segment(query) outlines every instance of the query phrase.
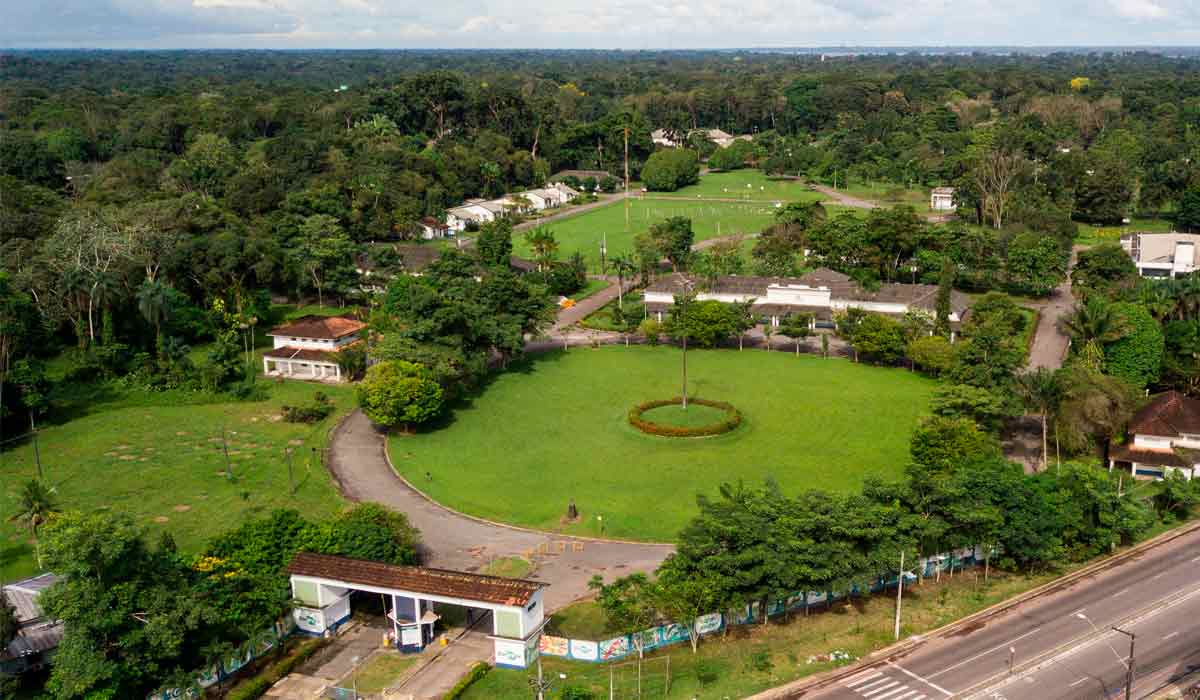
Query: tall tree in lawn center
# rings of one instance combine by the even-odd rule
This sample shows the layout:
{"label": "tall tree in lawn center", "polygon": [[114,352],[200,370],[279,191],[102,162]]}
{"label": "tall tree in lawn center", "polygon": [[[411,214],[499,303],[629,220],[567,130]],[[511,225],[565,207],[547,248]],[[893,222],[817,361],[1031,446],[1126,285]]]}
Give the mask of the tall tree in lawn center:
{"label": "tall tree in lawn center", "polygon": [[694,281],[682,275],[678,275],[681,291],[677,303],[680,318],[675,321],[680,327],[679,335],[682,345],[682,392],[681,397],[683,410],[687,410],[688,404],[687,375],[687,342],[690,334],[688,312],[689,302],[693,300],[695,285]]}

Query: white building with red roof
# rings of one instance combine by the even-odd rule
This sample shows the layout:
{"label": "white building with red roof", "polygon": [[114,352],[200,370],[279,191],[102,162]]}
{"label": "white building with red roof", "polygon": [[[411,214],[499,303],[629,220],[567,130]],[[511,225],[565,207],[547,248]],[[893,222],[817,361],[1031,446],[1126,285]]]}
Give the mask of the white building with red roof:
{"label": "white building with red roof", "polygon": [[329,317],[310,315],[295,320],[272,330],[267,335],[273,338],[274,347],[263,355],[265,375],[301,379],[340,382],[343,378],[338,354],[361,341],[367,324],[354,318],[346,316],[333,316]]}
{"label": "white building with red roof", "polygon": [[1173,472],[1179,472],[1190,480],[1200,464],[1200,401],[1177,391],[1170,391],[1156,395],[1130,419],[1127,430],[1130,438],[1127,444],[1109,447],[1109,469],[1118,468],[1128,469],[1136,477],[1161,478]]}

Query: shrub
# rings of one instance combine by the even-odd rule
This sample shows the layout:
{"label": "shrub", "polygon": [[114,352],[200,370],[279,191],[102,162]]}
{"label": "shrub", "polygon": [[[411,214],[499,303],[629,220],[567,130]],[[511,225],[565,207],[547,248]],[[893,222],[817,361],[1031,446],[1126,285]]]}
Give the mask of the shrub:
{"label": "shrub", "polygon": [[359,384],[357,391],[358,402],[365,414],[376,424],[389,427],[400,425],[419,425],[436,417],[442,411],[444,399],[442,387],[430,376],[429,371],[421,365],[402,360],[381,362],[368,369],[365,379]]}
{"label": "shrub", "polygon": [[698,659],[694,666],[694,670],[698,683],[702,688],[715,682],[719,679],[720,673],[720,668],[718,664],[711,660],[705,659]]}
{"label": "shrub", "polygon": [[658,400],[645,402],[636,406],[630,410],[628,417],[629,423],[642,432],[667,437],[701,437],[718,435],[729,432],[737,428],[742,420],[741,414],[733,405],[728,403],[697,398],[689,399],[689,403],[711,407],[725,411],[726,415],[723,420],[704,426],[690,427],[668,426],[645,420],[642,416],[646,411],[670,405],[681,405],[683,400],[679,397],[667,400]]}
{"label": "shrub", "polygon": [[660,341],[660,337],[662,330],[662,324],[651,318],[646,318],[638,325],[638,332],[645,337],[648,344],[652,346],[657,346]]}
{"label": "shrub", "polygon": [[234,686],[226,696],[226,700],[253,700],[263,695],[273,685],[288,674],[326,644],[328,640],[320,639],[312,639],[300,642],[293,650],[285,655],[279,660],[265,667],[256,675],[241,682]]}
{"label": "shrub", "polygon": [[334,406],[328,397],[322,392],[315,392],[312,404],[293,407],[284,405],[280,408],[284,421],[292,423],[316,423],[329,416],[334,411]]}
{"label": "shrub", "polygon": [[560,695],[560,700],[595,700],[596,695],[586,688],[578,686],[566,686],[562,688]]}
{"label": "shrub", "polygon": [[482,662],[477,662],[451,689],[444,697],[444,700],[456,700],[461,697],[466,690],[472,685],[484,677],[492,668],[487,664]]}

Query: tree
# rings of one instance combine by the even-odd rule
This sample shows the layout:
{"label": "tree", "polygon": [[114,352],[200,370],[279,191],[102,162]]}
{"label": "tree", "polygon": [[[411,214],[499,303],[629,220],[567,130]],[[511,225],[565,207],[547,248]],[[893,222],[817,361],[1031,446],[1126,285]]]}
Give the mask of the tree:
{"label": "tree", "polygon": [[949,337],[951,331],[950,322],[953,288],[955,277],[955,268],[950,256],[945,256],[942,261],[937,293],[934,331],[938,336]]}
{"label": "tree", "polygon": [[673,271],[677,272],[686,267],[692,255],[691,247],[694,240],[694,233],[692,229],[692,221],[689,217],[675,216],[653,225],[649,228],[649,236],[653,240],[655,248],[671,263]]}
{"label": "tree", "polygon": [[880,314],[869,313],[864,315],[854,330],[851,341],[856,352],[867,356],[882,364],[892,364],[903,357],[906,349],[906,342],[901,324],[895,320]]}
{"label": "tree", "polygon": [[1086,296],[1096,293],[1105,296],[1111,296],[1123,290],[1133,289],[1139,279],[1136,267],[1129,255],[1118,243],[1102,243],[1079,252],[1076,264],[1071,274],[1072,287]]}
{"label": "tree", "polygon": [[476,238],[476,250],[478,258],[483,265],[490,267],[509,267],[512,253],[512,223],[507,218],[487,223],[480,227],[480,231]]}
{"label": "tree", "polygon": [[799,356],[801,342],[810,335],[811,331],[810,327],[812,320],[812,314],[808,313],[797,313],[786,316],[779,330],[782,334],[793,339],[795,347],[795,354]]}
{"label": "tree", "polygon": [[733,310],[729,305],[716,300],[699,301],[691,300],[684,305],[681,298],[677,298],[666,325],[666,332],[673,338],[680,341],[686,336],[690,344],[704,348],[714,347],[723,340],[732,336],[738,332],[739,326]]}
{"label": "tree", "polygon": [[552,231],[543,227],[539,226],[526,233],[525,238],[530,247],[539,271],[545,271],[553,265],[557,256],[559,245]]}
{"label": "tree", "polygon": [[1056,431],[1068,451],[1081,452],[1091,445],[1097,448],[1104,464],[1108,465],[1110,441],[1123,429],[1139,403],[1140,395],[1136,388],[1119,378],[1105,375],[1086,365],[1079,364],[1065,368],[1061,378],[1062,398],[1056,422]]}
{"label": "tree", "polygon": [[324,553],[401,565],[415,565],[419,563],[418,547],[421,534],[410,523],[405,515],[375,503],[363,503],[340,515],[332,522],[329,540],[320,550]]}
{"label": "tree", "polygon": [[697,653],[700,634],[698,624],[702,616],[726,609],[729,602],[729,595],[724,581],[715,577],[697,576],[681,567],[676,567],[673,555],[669,555],[657,571],[656,607],[665,617],[686,626],[693,654]]}
{"label": "tree", "polygon": [[998,431],[1001,422],[1008,414],[1003,399],[989,390],[965,384],[945,384],[936,388],[930,404],[930,410],[935,415],[950,418],[968,418],[988,430]]}
{"label": "tree", "polygon": [[324,291],[328,286],[344,293],[356,279],[354,260],[356,248],[336,218],[321,213],[307,217],[300,226],[288,254],[295,264],[312,283],[317,292],[319,305],[324,305]]}
{"label": "tree", "polygon": [[169,287],[160,281],[153,281],[147,278],[138,289],[137,298],[138,309],[144,319],[155,328],[155,347],[158,357],[162,360],[163,350],[162,323],[171,315],[171,296],[169,292]]}
{"label": "tree", "polygon": [[598,574],[589,581],[588,587],[597,593],[597,604],[604,613],[608,629],[612,632],[630,635],[640,660],[644,656],[645,642],[642,632],[653,626],[660,618],[657,604],[659,596],[657,587],[644,573],[635,573],[615,580],[607,585]]}
{"label": "tree", "polygon": [[742,148],[735,148],[732,146],[719,148],[710,156],[707,163],[709,168],[713,170],[724,171],[736,170],[745,167],[746,161],[746,154]]}
{"label": "tree", "polygon": [[1008,208],[1013,184],[1023,168],[1025,161],[1021,155],[993,143],[987,143],[978,148],[971,170],[971,182],[982,197],[982,208],[985,215],[989,217],[995,230],[1002,228]]}
{"label": "tree", "polygon": [[1181,230],[1195,232],[1200,230],[1200,184],[1191,186],[1180,196],[1175,217],[1176,227]]}
{"label": "tree", "polygon": [[1054,372],[1043,367],[1016,375],[1016,388],[1026,410],[1036,412],[1040,420],[1042,432],[1042,471],[1048,467],[1048,418],[1055,413],[1062,398],[1062,389],[1058,376]]}
{"label": "tree", "polygon": [[1090,296],[1083,304],[1077,304],[1073,312],[1063,320],[1063,326],[1072,338],[1074,352],[1086,362],[1091,362],[1096,370],[1102,369],[1097,363],[1103,359],[1103,348],[1105,344],[1115,341],[1123,335],[1125,330],[1121,318],[1114,311],[1114,306],[1098,296]]}
{"label": "tree", "polygon": [[1124,330],[1120,337],[1104,345],[1105,372],[1124,379],[1139,389],[1158,382],[1162,366],[1165,346],[1164,334],[1158,323],[1143,305],[1121,302],[1112,305],[1112,312],[1118,318],[1117,325]]}
{"label": "tree", "polygon": [[52,491],[45,486],[41,481],[30,480],[23,485],[20,493],[17,511],[10,519],[16,522],[22,523],[29,531],[34,540],[37,564],[40,569],[44,568],[41,546],[39,537],[42,526],[49,522],[52,516],[60,511]]}
{"label": "tree", "polygon": [[1104,158],[1101,162],[1097,163],[1080,179],[1075,192],[1074,218],[1086,222],[1108,225],[1119,225],[1129,214],[1133,204],[1136,183],[1128,165],[1111,158]]}
{"label": "tree", "polygon": [[423,425],[439,415],[443,407],[443,391],[440,385],[430,377],[428,370],[412,362],[399,360],[380,362],[370,367],[356,391],[359,405],[367,416],[375,423],[388,427]]}
{"label": "tree", "polygon": [[610,264],[618,278],[618,308],[623,309],[623,294],[624,282],[627,278],[631,278],[637,267],[632,258],[629,254],[619,254],[610,259]]}
{"label": "tree", "polygon": [[174,161],[167,171],[179,188],[186,191],[195,190],[207,198],[220,197],[224,192],[225,186],[237,170],[238,163],[236,150],[227,137],[214,134],[201,134],[182,156]]}
{"label": "tree", "polygon": [[1063,281],[1066,274],[1068,257],[1057,240],[1049,236],[1033,233],[1027,233],[1017,237],[1010,243],[1006,260],[1006,272],[1009,287],[1016,293],[1026,293],[1036,296],[1043,296],[1048,294]]}
{"label": "tree", "polygon": [[699,163],[696,153],[689,149],[667,149],[655,152],[646,161],[641,172],[641,177],[647,188],[652,191],[674,191],[680,188],[697,182],[699,177]]}
{"label": "tree", "polygon": [[44,533],[46,562],[63,579],[44,592],[39,601],[48,618],[63,622],[64,635],[56,653],[47,690],[58,698],[93,697],[97,698],[142,697],[159,687],[165,679],[182,677],[210,660],[219,632],[215,626],[218,611],[192,592],[189,569],[171,549],[153,550],[146,545],[143,532],[126,516],[99,511],[87,514],[65,513],[53,519]]}
{"label": "tree", "polygon": [[1000,455],[1000,446],[996,438],[981,430],[973,419],[932,416],[923,420],[914,431],[910,439],[910,453],[913,465],[919,465],[921,472],[950,473],[960,464]]}
{"label": "tree", "polygon": [[0,650],[6,649],[10,643],[16,636],[19,630],[20,625],[15,608],[9,600],[4,592],[0,589]]}

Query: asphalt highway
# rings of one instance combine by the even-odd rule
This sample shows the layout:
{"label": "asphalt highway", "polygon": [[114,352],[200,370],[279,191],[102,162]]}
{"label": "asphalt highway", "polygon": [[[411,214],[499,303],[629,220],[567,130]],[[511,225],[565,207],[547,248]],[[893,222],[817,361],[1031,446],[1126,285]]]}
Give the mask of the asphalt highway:
{"label": "asphalt highway", "polygon": [[800,691],[790,697],[808,700],[927,700],[949,698],[976,698],[988,700],[1077,700],[1123,697],[1130,638],[1111,629],[1114,625],[1136,635],[1134,697],[1146,697],[1170,679],[1200,667],[1200,530],[1196,530],[1073,582],[996,617],[924,643],[818,691]]}

